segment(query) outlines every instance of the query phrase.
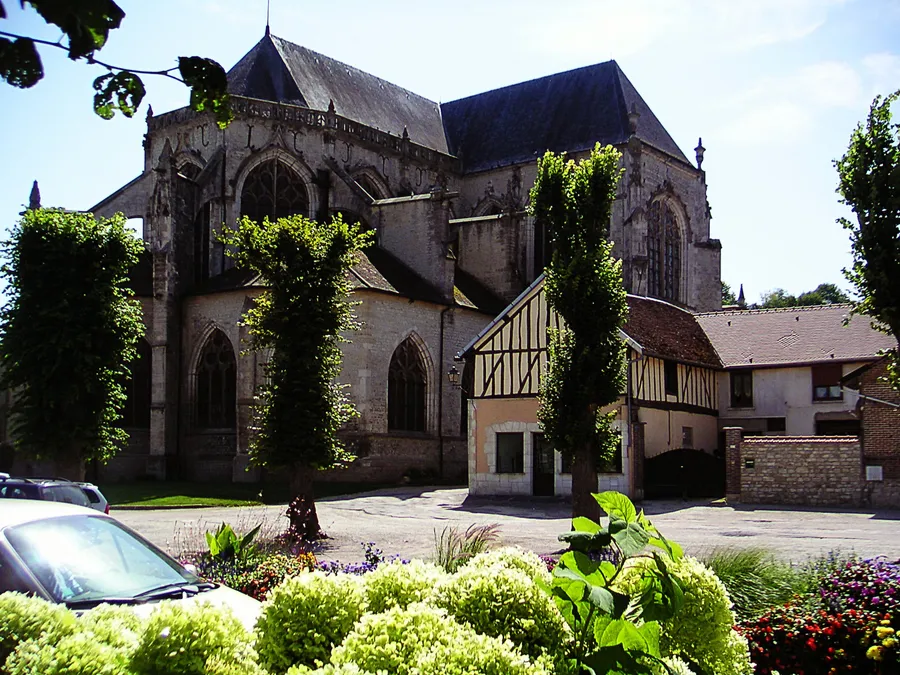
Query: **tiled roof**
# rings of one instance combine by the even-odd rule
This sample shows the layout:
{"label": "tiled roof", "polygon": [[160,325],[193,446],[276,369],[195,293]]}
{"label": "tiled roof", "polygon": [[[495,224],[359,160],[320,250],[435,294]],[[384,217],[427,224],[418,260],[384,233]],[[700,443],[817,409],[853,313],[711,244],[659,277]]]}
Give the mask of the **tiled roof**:
{"label": "tiled roof", "polygon": [[774,309],[722,311],[697,314],[697,319],[711,341],[726,367],[768,366],[833,361],[853,361],[874,359],[880,351],[898,345],[893,337],[872,328],[870,318],[855,315],[845,327],[844,322],[850,315],[851,306],[844,304],[829,305]]}
{"label": "tiled roof", "polygon": [[506,303],[487,288],[472,275],[457,267],[455,271],[454,292],[456,303],[462,306],[472,308],[494,316],[503,311]]}
{"label": "tiled roof", "polygon": [[354,281],[354,288],[375,290],[400,295],[409,299],[427,301],[440,304],[444,302],[438,289],[425,280],[390,253],[381,248],[373,246],[358,254],[358,261],[351,270]]}
{"label": "tiled roof", "polygon": [[462,159],[465,171],[478,171],[505,165],[534,161],[548,150],[575,152],[591,149],[596,144],[622,144],[630,137],[628,114],[634,108],[639,114],[636,134],[641,140],[678,159],[687,162],[682,152],[614,60],[556,74],[441,104],[441,108],[450,151]]}
{"label": "tiled roof", "polygon": [[663,301],[644,297],[629,295],[627,299],[629,310],[629,316],[623,331],[641,346],[646,354],[662,358],[675,360],[718,368],[722,365],[715,349],[692,313]]}
{"label": "tiled roof", "polygon": [[337,114],[368,126],[400,136],[407,128],[411,141],[444,153],[448,152],[438,104],[393,84],[353,67],[280,38],[266,34],[228,73],[228,87],[230,94],[301,106],[325,112],[332,100]]}

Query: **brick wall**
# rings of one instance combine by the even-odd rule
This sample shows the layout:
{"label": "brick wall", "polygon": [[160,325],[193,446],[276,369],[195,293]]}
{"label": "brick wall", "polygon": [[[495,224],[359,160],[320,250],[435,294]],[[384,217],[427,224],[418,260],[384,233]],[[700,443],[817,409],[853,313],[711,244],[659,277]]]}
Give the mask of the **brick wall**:
{"label": "brick wall", "polygon": [[[865,484],[862,467],[862,454],[859,440],[853,437],[753,437],[740,440],[739,431],[730,427],[726,432],[726,481],[728,498],[746,503],[769,504],[793,504],[823,506],[860,506],[863,502]],[[733,492],[739,485],[739,493]]]}
{"label": "brick wall", "polygon": [[859,379],[859,392],[866,398],[862,398],[862,440],[863,454],[867,465],[882,465],[884,481],[900,480],[900,409],[889,404],[900,405],[900,393],[892,389],[884,379],[886,375],[886,361],[882,360],[864,372]]}

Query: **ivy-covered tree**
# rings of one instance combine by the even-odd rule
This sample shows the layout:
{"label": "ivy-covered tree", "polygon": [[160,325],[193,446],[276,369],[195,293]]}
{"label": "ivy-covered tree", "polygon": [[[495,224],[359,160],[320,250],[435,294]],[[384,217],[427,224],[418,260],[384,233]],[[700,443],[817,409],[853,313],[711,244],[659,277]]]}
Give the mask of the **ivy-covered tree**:
{"label": "ivy-covered tree", "polygon": [[258,390],[253,433],[250,444],[250,458],[256,465],[288,470],[292,494],[304,507],[304,524],[296,534],[309,538],[320,534],[313,493],[315,471],[332,467],[351,459],[337,435],[340,427],[357,413],[345,394],[346,386],[335,381],[341,370],[343,334],[357,327],[348,298],[351,288],[347,274],[358,252],[370,243],[372,234],[337,217],[323,224],[298,215],[293,217],[257,223],[245,217],[234,231],[227,231],[223,238],[238,266],[259,273],[268,286],[243,319],[249,330],[252,350],[272,350],[266,366],[267,381]]}
{"label": "ivy-covered tree", "polygon": [[541,381],[539,417],[545,436],[552,446],[572,459],[573,516],[598,517],[597,503],[590,494],[597,491],[597,468],[618,452],[619,438],[612,426],[612,415],[603,413],[603,408],[617,402],[625,387],[625,348],[619,333],[627,317],[626,293],[623,284],[621,262],[612,258],[612,244],[608,239],[611,208],[622,171],[619,167],[620,153],[610,146],[602,149],[597,145],[588,157],[577,163],[548,151],[538,162],[537,178],[531,191],[530,214],[548,231],[554,252],[546,272],[545,290],[548,302],[565,322],[564,330],[549,332],[549,366]]}
{"label": "ivy-covered tree", "polygon": [[17,450],[33,458],[54,460],[61,476],[83,480],[85,460],[106,461],[127,443],[127,433],[117,425],[126,396],[124,383],[130,375],[129,365],[137,355],[136,344],[144,333],[140,307],[128,287],[128,275],[142,251],[143,243],[128,230],[123,215],[97,220],[90,214],[47,209],[27,210],[2,249],[5,260],[1,273],[7,284],[7,302],[0,312],[0,358],[3,386],[14,390],[10,431]]}
{"label": "ivy-covered tree", "polygon": [[[37,46],[64,50],[72,61],[82,60],[107,70],[93,82],[95,112],[104,119],[111,119],[117,109],[128,118],[134,115],[145,95],[145,88],[140,75],[153,75],[165,77],[184,83],[191,89],[190,105],[196,112],[211,111],[222,128],[234,118],[228,102],[226,73],[220,64],[211,59],[195,56],[178,58],[178,65],[163,70],[142,70],[123,68],[99,60],[96,55],[106,44],[111,31],[119,28],[126,13],[112,0],[20,0],[22,6],[30,5],[47,23],[58,27],[63,33],[59,41],[50,41],[0,30],[0,77],[14,87],[29,88],[37,84],[45,74]],[[0,0],[0,20],[8,18]]]}
{"label": "ivy-covered tree", "polygon": [[[835,163],[839,176],[838,192],[842,203],[851,207],[857,222],[844,218],[837,220],[850,234],[853,263],[845,275],[854,286],[861,300],[856,303],[855,311],[872,317],[900,341],[900,125],[893,121],[891,108],[900,97],[898,91],[886,97],[876,97],[871,105],[865,126],[861,124],[853,131],[847,153]],[[892,353],[892,366],[889,371],[893,386],[900,391],[900,356],[895,348]]]}
{"label": "ivy-covered tree", "polygon": [[764,293],[759,304],[751,307],[763,309],[848,303],[851,301],[848,295],[833,283],[822,283],[813,290],[795,296],[780,288]]}

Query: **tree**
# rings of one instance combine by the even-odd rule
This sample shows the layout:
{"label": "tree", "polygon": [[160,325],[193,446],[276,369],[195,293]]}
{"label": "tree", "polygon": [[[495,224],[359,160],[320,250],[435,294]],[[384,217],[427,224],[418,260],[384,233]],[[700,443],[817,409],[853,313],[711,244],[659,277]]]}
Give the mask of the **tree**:
{"label": "tree", "polygon": [[252,350],[272,350],[266,368],[267,382],[259,387],[249,454],[256,465],[287,469],[290,473],[291,491],[308,509],[302,535],[313,539],[319,532],[313,493],[314,473],[352,459],[337,436],[340,427],[357,413],[345,395],[346,386],[335,382],[340,372],[342,333],[357,328],[348,297],[351,287],[347,274],[358,252],[371,242],[372,232],[361,232],[357,225],[346,223],[338,216],[321,224],[298,215],[293,217],[257,223],[245,217],[234,230],[222,236],[238,266],[260,274],[268,286],[243,319],[249,330]]}
{"label": "tree", "polygon": [[813,290],[802,293],[798,296],[794,296],[780,287],[763,294],[759,303],[752,308],[761,309],[837,304],[851,302],[850,297],[833,283],[822,283]]}
{"label": "tree", "polygon": [[[222,128],[234,118],[228,102],[226,73],[220,64],[210,59],[196,56],[179,57],[177,67],[153,71],[123,68],[100,61],[95,56],[106,44],[111,31],[119,28],[126,13],[112,0],[27,0],[29,5],[49,24],[59,27],[63,34],[59,42],[53,42],[0,30],[0,77],[14,87],[31,88],[44,77],[43,65],[36,45],[65,50],[71,60],[84,60],[108,70],[94,80],[94,111],[103,118],[111,119],[117,110],[127,117],[133,117],[145,95],[145,88],[140,75],[163,76],[183,83],[191,89],[190,105],[196,112],[211,111]],[[7,19],[6,11],[0,1],[0,19]],[[21,0],[23,8],[26,0]]]}
{"label": "tree", "polygon": [[91,214],[40,209],[26,211],[2,249],[6,262],[1,273],[7,284],[8,301],[0,312],[0,357],[3,385],[15,391],[12,413],[11,434],[18,449],[35,458],[56,460],[59,473],[68,478],[83,480],[85,459],[108,460],[127,442],[127,433],[117,425],[126,396],[124,384],[130,374],[128,365],[137,357],[136,344],[143,334],[141,310],[128,287],[128,275],[143,249],[143,243],[128,230],[123,215],[97,221]]}
{"label": "tree", "polygon": [[599,143],[588,157],[577,164],[549,151],[539,160],[537,178],[531,191],[530,212],[549,233],[553,248],[551,262],[546,271],[545,288],[549,304],[565,321],[565,329],[549,334],[549,364],[541,382],[539,418],[548,441],[560,452],[572,458],[573,494],[573,514],[597,518],[597,505],[591,494],[597,490],[597,465],[618,450],[618,438],[611,425],[613,417],[602,412],[603,407],[616,402],[624,390],[625,347],[620,337],[620,331],[628,314],[620,261],[614,261],[608,235],[611,208],[622,171],[619,167],[620,153],[610,146],[601,150]]}
{"label": "tree", "polygon": [[[876,97],[871,105],[865,127],[860,124],[852,133],[847,153],[835,163],[839,176],[838,192],[842,203],[850,206],[856,217],[856,223],[841,217],[838,222],[850,232],[852,265],[844,274],[855,288],[861,300],[855,304],[855,312],[873,317],[880,325],[900,340],[900,125],[893,122],[891,107],[900,97],[898,91],[886,97]],[[900,391],[900,358],[896,349],[892,353],[892,366],[889,370],[893,386]]]}
{"label": "tree", "polygon": [[722,306],[738,305],[738,300],[730,286],[730,285],[723,281],[721,282],[722,290]]}

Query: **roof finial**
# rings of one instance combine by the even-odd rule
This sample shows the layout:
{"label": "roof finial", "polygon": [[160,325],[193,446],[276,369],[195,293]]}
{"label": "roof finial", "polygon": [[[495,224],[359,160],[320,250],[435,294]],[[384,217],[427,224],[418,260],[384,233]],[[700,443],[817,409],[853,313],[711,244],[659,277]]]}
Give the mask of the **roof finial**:
{"label": "roof finial", "polygon": [[702,137],[698,139],[698,145],[695,149],[697,165],[698,170],[702,168],[702,164],[704,157],[705,149],[702,144]]}
{"label": "roof finial", "polygon": [[37,179],[35,180],[32,187],[29,198],[29,203],[28,210],[35,210],[41,208],[41,197]]}
{"label": "roof finial", "polygon": [[271,0],[267,0],[266,22],[265,31],[265,35],[268,36],[270,35],[270,8]]}

